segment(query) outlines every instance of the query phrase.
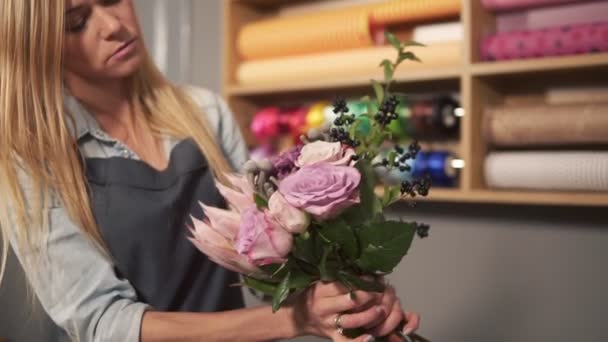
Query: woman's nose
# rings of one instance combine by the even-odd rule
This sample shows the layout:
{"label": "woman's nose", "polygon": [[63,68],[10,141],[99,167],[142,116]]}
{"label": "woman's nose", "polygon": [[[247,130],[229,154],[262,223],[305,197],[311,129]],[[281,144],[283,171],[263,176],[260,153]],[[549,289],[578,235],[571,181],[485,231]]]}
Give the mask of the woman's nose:
{"label": "woman's nose", "polygon": [[108,39],[112,38],[116,35],[121,31],[122,24],[118,16],[115,15],[110,11],[104,8],[98,8],[96,12],[99,22],[99,32],[100,36],[104,39]]}

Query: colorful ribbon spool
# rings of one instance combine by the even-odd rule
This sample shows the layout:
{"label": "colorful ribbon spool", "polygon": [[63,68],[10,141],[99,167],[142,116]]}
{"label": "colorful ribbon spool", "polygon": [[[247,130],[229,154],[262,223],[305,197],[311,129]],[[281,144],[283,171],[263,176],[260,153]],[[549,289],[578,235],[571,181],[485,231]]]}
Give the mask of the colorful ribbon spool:
{"label": "colorful ribbon spool", "polygon": [[273,107],[266,107],[256,112],[250,125],[250,129],[258,141],[262,142],[266,142],[276,137],[280,134],[280,115],[281,111],[279,107]]}
{"label": "colorful ribbon spool", "polygon": [[445,187],[454,187],[458,174],[458,170],[453,166],[455,157],[448,152],[443,151],[437,152],[424,152],[420,151],[415,159],[409,159],[406,163],[411,167],[411,171],[401,171],[394,169],[387,173],[379,174],[387,182],[394,185],[406,181],[410,181],[421,178],[428,174],[431,178],[434,186]]}
{"label": "colorful ribbon spool", "polygon": [[418,139],[438,138],[445,137],[451,137],[458,134],[459,129],[460,119],[457,112],[460,107],[456,101],[449,97],[442,97],[431,101],[424,101],[418,102],[412,105],[409,132],[410,134]]}
{"label": "colorful ribbon spool", "polygon": [[448,152],[443,151],[439,152],[424,152],[420,151],[416,157],[412,171],[412,176],[415,178],[421,178],[428,174],[431,178],[434,185],[447,187],[454,186],[457,175],[457,169],[452,167],[452,162],[455,158]]}
{"label": "colorful ribbon spool", "polygon": [[324,101],[320,101],[312,104],[309,109],[308,113],[306,117],[306,125],[307,129],[319,127],[323,125],[326,121],[325,114],[325,109],[328,105],[328,102]]}

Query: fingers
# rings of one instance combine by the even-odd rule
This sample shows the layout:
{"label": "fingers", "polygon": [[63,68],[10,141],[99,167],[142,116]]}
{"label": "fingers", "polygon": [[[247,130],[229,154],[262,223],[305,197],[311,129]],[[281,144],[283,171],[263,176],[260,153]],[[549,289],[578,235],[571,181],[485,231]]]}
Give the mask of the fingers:
{"label": "fingers", "polygon": [[418,329],[420,324],[420,315],[416,313],[406,312],[404,312],[405,318],[407,323],[406,324],[402,332],[406,335],[408,335]]}
{"label": "fingers", "polygon": [[350,329],[362,327],[372,324],[376,324],[380,322],[386,318],[386,311],[380,306],[374,306],[370,308],[361,312],[354,313],[348,314],[343,314],[340,318],[340,325],[345,329]]}
{"label": "fingers", "polygon": [[339,313],[348,311],[363,307],[377,300],[378,295],[379,294],[361,291],[354,291],[355,298],[351,298],[350,293],[342,294],[337,296],[321,298],[318,299],[318,306],[320,314],[328,314]]}
{"label": "fingers", "polygon": [[374,337],[368,334],[360,336],[354,339],[351,339],[344,336],[337,332],[331,336],[333,342],[370,342],[374,340]]}
{"label": "fingers", "polygon": [[323,282],[318,282],[314,288],[315,296],[322,297],[329,297],[340,296],[338,295],[349,293],[349,289],[342,284],[338,282],[331,282],[327,283]]}
{"label": "fingers", "polygon": [[371,331],[373,335],[378,336],[385,336],[389,334],[395,330],[400,324],[404,317],[400,304],[398,300],[394,302],[390,312],[385,320],[381,324],[377,326]]}

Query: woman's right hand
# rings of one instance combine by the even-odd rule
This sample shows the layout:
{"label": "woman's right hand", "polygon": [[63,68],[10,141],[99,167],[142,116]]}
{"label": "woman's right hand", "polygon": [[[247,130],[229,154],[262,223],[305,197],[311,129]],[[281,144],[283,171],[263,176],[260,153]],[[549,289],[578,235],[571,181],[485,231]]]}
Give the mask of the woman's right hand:
{"label": "woman's right hand", "polygon": [[[355,291],[354,299],[352,299],[348,289],[338,282],[325,283],[319,282],[294,299],[293,306],[295,322],[299,335],[313,335],[323,337],[328,337],[337,342],[349,341],[364,342],[373,340],[372,335],[363,335],[353,340],[342,335],[339,330],[340,326],[345,329],[373,326],[383,321],[387,316],[386,309],[380,305],[382,293]],[[339,317],[339,327],[336,323],[338,317]]]}

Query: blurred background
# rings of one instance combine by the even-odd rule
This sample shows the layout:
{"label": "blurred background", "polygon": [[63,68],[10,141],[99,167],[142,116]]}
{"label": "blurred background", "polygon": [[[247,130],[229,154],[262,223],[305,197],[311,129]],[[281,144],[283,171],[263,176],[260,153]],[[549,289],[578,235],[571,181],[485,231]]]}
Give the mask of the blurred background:
{"label": "blurred background", "polygon": [[[384,78],[378,62],[395,56],[383,37],[388,30],[403,40],[416,40],[428,46],[411,48],[424,63],[406,62],[395,75],[394,91],[402,93],[398,119],[391,127],[396,141],[406,144],[415,139],[422,143],[423,153],[413,166],[413,175],[431,173],[436,188],[414,207],[405,201],[394,206],[390,215],[431,224],[431,236],[414,244],[409,254],[390,278],[406,308],[422,314],[421,334],[433,341],[608,341],[605,319],[608,315],[608,40],[608,1],[568,0],[340,0],[313,1],[283,0],[136,0],[149,50],[162,71],[174,82],[202,86],[222,94],[233,109],[254,157],[262,158],[291,146],[300,132],[332,120],[330,102],[338,95],[348,98],[350,109],[358,115],[363,109],[358,99],[373,92],[368,80]],[[57,341],[58,332],[28,293],[17,261],[10,257],[8,274],[0,290],[0,336],[12,341]],[[388,181],[410,180],[410,173],[386,174]],[[257,305],[257,300],[248,295],[248,305]],[[302,338],[298,341],[321,341],[315,338]]]}

